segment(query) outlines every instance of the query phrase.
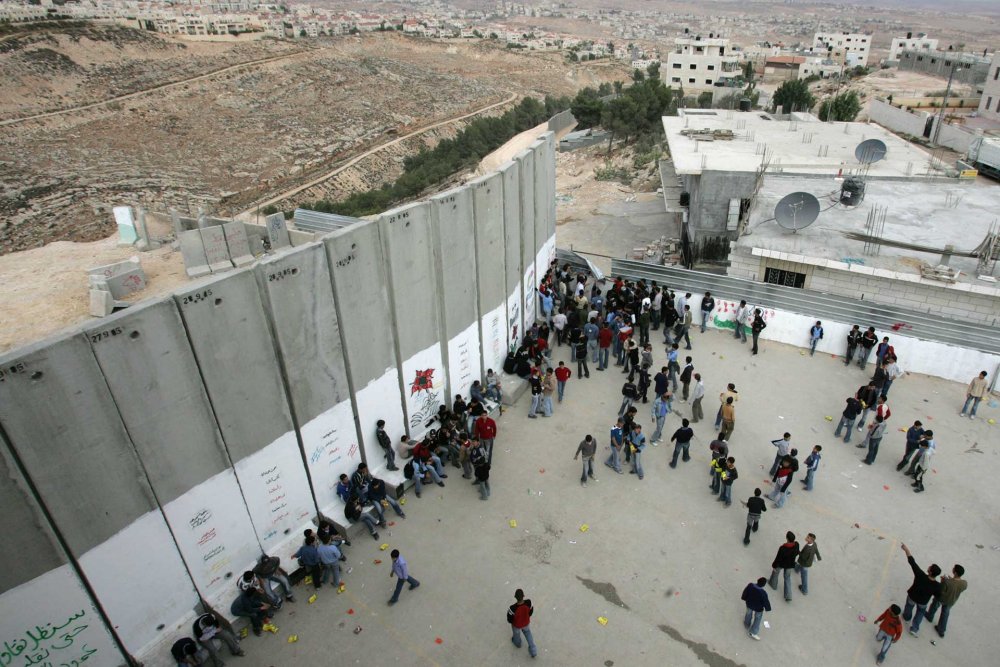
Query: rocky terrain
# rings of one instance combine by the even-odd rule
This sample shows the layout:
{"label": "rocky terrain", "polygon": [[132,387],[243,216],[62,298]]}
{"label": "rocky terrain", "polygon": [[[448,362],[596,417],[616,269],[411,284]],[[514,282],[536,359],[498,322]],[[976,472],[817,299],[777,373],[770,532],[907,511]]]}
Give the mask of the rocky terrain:
{"label": "rocky terrain", "polygon": [[[35,247],[54,240],[95,240],[113,232],[109,208],[123,203],[233,214],[327,172],[361,150],[417,128],[518,95],[569,94],[584,86],[627,77],[627,72],[608,63],[568,64],[557,54],[522,54],[484,43],[440,43],[388,34],[288,42],[269,40],[244,43],[187,43],[125,28],[92,26],[3,38],[0,47],[0,142],[6,155],[0,166],[0,253]],[[446,126],[399,144],[338,175],[334,181],[301,194],[303,202],[376,186],[398,175],[404,156],[459,129]],[[37,114],[79,107],[124,95],[131,97],[61,114],[30,118]]]}

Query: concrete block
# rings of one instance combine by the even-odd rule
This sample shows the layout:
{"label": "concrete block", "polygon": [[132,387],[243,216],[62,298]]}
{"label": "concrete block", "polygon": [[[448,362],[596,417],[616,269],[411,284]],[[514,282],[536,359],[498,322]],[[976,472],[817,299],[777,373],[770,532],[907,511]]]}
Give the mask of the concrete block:
{"label": "concrete block", "polygon": [[230,258],[224,230],[222,226],[207,226],[199,230],[209,267],[212,273],[218,273],[233,269],[233,264]]}
{"label": "concrete block", "polygon": [[125,206],[113,207],[112,213],[116,223],[119,235],[118,246],[133,246],[139,238],[135,227],[135,222],[131,207]]}
{"label": "concrete block", "polygon": [[230,222],[223,225],[224,234],[232,263],[237,267],[241,267],[249,264],[254,261],[254,257],[251,251],[244,225],[240,222]]}
{"label": "concrete block", "polygon": [[200,277],[211,273],[207,260],[203,241],[199,230],[189,230],[181,233],[178,238],[187,275],[192,278]]}
{"label": "concrete block", "polygon": [[284,559],[294,551],[303,527],[317,513],[290,413],[273,341],[253,273],[245,268],[205,284],[174,294],[227,450],[232,461],[262,548]]}
{"label": "concrete block", "polygon": [[144,289],[146,285],[145,275],[136,256],[128,260],[107,265],[92,268],[87,271],[91,286],[99,282],[104,283],[115,299],[119,299]]}
{"label": "concrete block", "polygon": [[271,248],[273,250],[283,247],[289,246],[291,242],[283,213],[278,213],[268,215],[265,219],[265,223]]}
{"label": "concrete block", "polygon": [[114,309],[114,299],[109,290],[91,288],[89,293],[90,301],[90,314],[94,317],[104,317],[111,314]]}
{"label": "concrete block", "polygon": [[[86,329],[92,349],[153,489],[198,591],[203,598],[224,607],[230,602],[232,579],[253,564],[260,550],[242,494],[223,443],[209,400],[175,302],[169,297],[153,302],[140,304]],[[221,563],[227,563],[225,571],[218,571]]]}
{"label": "concrete block", "polygon": [[342,514],[335,506],[338,501],[335,490],[341,473],[352,474],[362,459],[351,400],[351,393],[344,361],[346,357],[340,334],[340,327],[325,250],[322,245],[310,244],[265,260],[255,270],[276,339],[294,419],[315,491],[320,513]]}

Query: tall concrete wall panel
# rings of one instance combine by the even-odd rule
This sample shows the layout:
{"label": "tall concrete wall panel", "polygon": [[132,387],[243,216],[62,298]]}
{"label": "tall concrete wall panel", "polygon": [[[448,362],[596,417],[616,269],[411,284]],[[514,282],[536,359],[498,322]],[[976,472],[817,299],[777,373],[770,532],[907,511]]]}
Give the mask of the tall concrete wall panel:
{"label": "tall concrete wall panel", "polygon": [[386,260],[382,250],[378,226],[375,222],[356,224],[327,236],[324,241],[332,278],[342,341],[345,349],[350,351],[345,360],[364,457],[373,473],[386,476],[384,456],[375,436],[377,420],[385,419],[387,432],[394,447],[406,430],[397,365],[394,328],[388,301],[388,289],[384,266]]}
{"label": "tall concrete wall panel", "polygon": [[[233,578],[253,563],[261,551],[236,476],[231,465],[179,313],[173,298],[133,306],[85,330],[96,358],[180,552],[202,598],[215,608],[227,610],[233,591]],[[187,613],[195,607],[192,600]]]}
{"label": "tall concrete wall panel", "polygon": [[523,314],[522,321],[523,329],[527,330],[536,320],[536,295],[535,264],[536,253],[535,242],[535,163],[533,151],[526,150],[516,154],[515,159],[519,167],[520,199],[520,227],[521,263],[523,274],[522,292],[523,296]]}
{"label": "tall concrete wall panel", "polygon": [[482,352],[482,374],[491,368],[499,373],[507,352],[506,335],[506,309],[504,227],[503,179],[501,173],[493,173],[475,180],[469,184],[473,197],[475,224],[475,252],[480,320],[480,336]]}
{"label": "tall concrete wall panel", "polygon": [[141,657],[160,637],[160,626],[172,626],[190,612],[193,596],[191,584],[122,422],[86,337],[79,333],[66,335],[0,357],[0,367],[19,371],[7,374],[0,384],[0,420],[12,450],[21,462],[72,554],[95,592],[128,652]]}
{"label": "tall concrete wall panel", "polygon": [[521,196],[519,162],[513,161],[500,166],[500,172],[503,183],[503,205],[506,290],[507,347],[517,346],[523,334],[523,302],[522,289],[523,273],[521,261]]}
{"label": "tall concrete wall panel", "polygon": [[418,438],[428,429],[427,421],[437,413],[439,406],[446,402],[446,370],[443,366],[439,320],[440,303],[434,271],[434,256],[431,223],[431,205],[426,201],[395,209],[381,215],[378,222],[386,258],[390,301],[398,336],[396,340],[407,425],[411,437]]}
{"label": "tall concrete wall panel", "polygon": [[175,294],[220,431],[234,468],[261,547],[268,553],[288,560],[296,547],[303,528],[310,524],[316,510],[287,403],[273,341],[252,270],[242,270]]}
{"label": "tall concrete wall panel", "polygon": [[549,167],[547,159],[547,145],[544,139],[540,139],[531,145],[531,153],[534,164],[535,181],[534,198],[535,221],[534,232],[534,247],[535,279],[534,287],[536,287],[548,268],[548,252],[549,228],[548,217],[549,209],[548,200],[553,197],[547,182]]}
{"label": "tall concrete wall panel", "polygon": [[[0,505],[3,509],[4,538],[0,543],[0,553],[4,567],[0,569],[0,621],[0,635],[5,639],[3,664],[19,665],[36,656],[52,657],[53,664],[79,662],[88,651],[99,660],[96,664],[123,665],[125,661],[83,585],[70,565],[27,482],[18,469],[5,442],[0,441]],[[68,634],[86,625],[68,646],[60,632],[41,640],[36,628],[65,627]]]}
{"label": "tall concrete wall panel", "polygon": [[545,159],[546,171],[543,178],[539,179],[539,183],[547,189],[546,204],[547,208],[545,221],[546,225],[546,267],[555,259],[557,218],[556,209],[556,165],[557,142],[554,133],[549,132],[542,136],[545,141]]}
{"label": "tall concrete wall panel", "polygon": [[339,518],[339,511],[333,508],[340,503],[335,491],[340,474],[351,474],[362,460],[344,360],[345,356],[326,253],[322,245],[312,244],[263,262],[257,268],[257,277],[267,304],[285,375],[290,402],[319,508],[322,513]]}
{"label": "tall concrete wall panel", "polygon": [[475,227],[472,187],[466,186],[446,192],[431,199],[438,292],[442,299],[442,315],[448,387],[446,397],[452,397],[457,394],[468,396],[473,381],[481,379],[481,365],[476,260]]}

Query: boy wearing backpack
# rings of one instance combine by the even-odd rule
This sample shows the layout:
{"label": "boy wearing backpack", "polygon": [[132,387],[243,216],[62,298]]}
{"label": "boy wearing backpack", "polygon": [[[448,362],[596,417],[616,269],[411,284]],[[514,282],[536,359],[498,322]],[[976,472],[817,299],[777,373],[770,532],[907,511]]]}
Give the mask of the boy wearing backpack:
{"label": "boy wearing backpack", "polygon": [[522,633],[527,642],[530,656],[534,659],[537,655],[537,647],[534,642],[530,627],[530,620],[533,613],[533,609],[530,599],[525,599],[523,590],[519,589],[515,590],[515,603],[508,608],[507,615],[507,621],[512,627],[512,643],[518,648],[522,646],[521,637]]}

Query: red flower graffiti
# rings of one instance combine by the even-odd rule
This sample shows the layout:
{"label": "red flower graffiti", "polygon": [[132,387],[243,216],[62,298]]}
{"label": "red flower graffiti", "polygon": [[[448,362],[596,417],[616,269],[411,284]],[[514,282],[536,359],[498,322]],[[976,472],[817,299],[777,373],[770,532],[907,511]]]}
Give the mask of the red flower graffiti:
{"label": "red flower graffiti", "polygon": [[411,385],[411,396],[420,391],[430,391],[433,387],[433,377],[434,369],[429,369],[424,371],[416,370],[416,376]]}

